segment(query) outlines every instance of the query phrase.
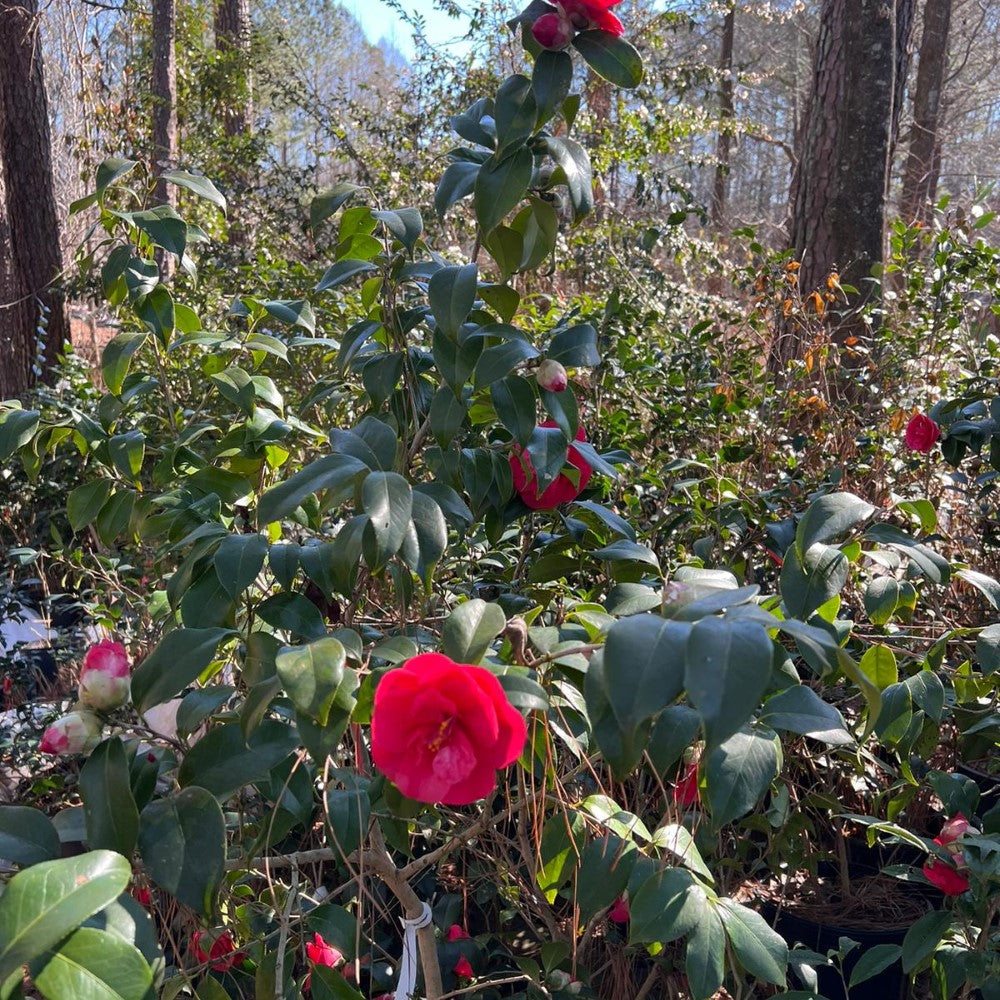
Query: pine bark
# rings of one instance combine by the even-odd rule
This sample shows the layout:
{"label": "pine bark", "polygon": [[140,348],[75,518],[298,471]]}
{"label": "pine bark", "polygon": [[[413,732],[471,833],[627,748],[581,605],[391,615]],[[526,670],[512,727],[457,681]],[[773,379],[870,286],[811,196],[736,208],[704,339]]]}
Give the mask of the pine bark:
{"label": "pine bark", "polygon": [[[860,290],[848,303],[847,316],[836,332],[842,339],[856,330],[857,312],[872,296],[871,270],[882,261],[888,184],[905,82],[915,0],[823,0],[815,54],[811,95],[799,139],[799,153],[791,184],[789,238],[801,266],[797,277],[803,298],[817,288],[825,293],[828,273],[838,271],[842,281]],[[772,344],[771,365],[775,370],[803,352],[806,329],[796,321],[786,324]]]}
{"label": "pine bark", "polygon": [[[35,382],[34,362],[41,353],[42,379],[46,379],[70,335],[63,293],[58,285],[62,269],[59,215],[55,202],[48,109],[38,25],[37,0],[0,0],[0,218],[0,399],[21,395]],[[39,339],[44,339],[44,351],[39,351]]]}
{"label": "pine bark", "polygon": [[215,42],[217,51],[229,61],[231,70],[229,74],[229,92],[223,103],[223,123],[226,134],[230,136],[242,135],[250,131],[253,117],[251,62],[251,24],[248,0],[218,0],[215,13]]}
{"label": "pine bark", "polygon": [[176,167],[178,152],[176,96],[176,0],[152,0],[152,39],[153,43],[152,88],[153,105],[152,110],[152,173],[157,178],[154,195],[157,203],[176,205],[176,196],[174,186],[166,183],[160,176],[164,171]]}
{"label": "pine bark", "polygon": [[930,220],[936,195],[940,162],[940,123],[942,96],[948,60],[948,47],[952,15],[952,0],[927,0],[924,7],[923,30],[919,51],[917,74],[913,103],[913,120],[904,172],[900,209],[904,221],[913,221],[925,224]]}
{"label": "pine bark", "polygon": [[719,65],[720,80],[719,101],[719,126],[717,140],[717,159],[710,210],[710,218],[716,231],[722,230],[725,222],[729,190],[730,158],[733,141],[732,128],[734,109],[733,57],[735,28],[735,2],[727,10],[724,20]]}

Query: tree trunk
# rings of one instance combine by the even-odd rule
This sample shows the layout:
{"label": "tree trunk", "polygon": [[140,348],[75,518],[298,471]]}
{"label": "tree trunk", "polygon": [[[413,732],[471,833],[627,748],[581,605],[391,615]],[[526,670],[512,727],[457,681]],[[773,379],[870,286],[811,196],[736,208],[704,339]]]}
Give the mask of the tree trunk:
{"label": "tree trunk", "polygon": [[228,85],[227,94],[223,104],[223,123],[226,134],[230,136],[244,135],[250,131],[253,114],[251,62],[251,25],[248,0],[218,0],[215,15],[215,48],[228,62],[226,78]]}
{"label": "tree trunk", "polygon": [[[804,300],[815,290],[826,293],[828,273],[838,270],[842,281],[857,288],[836,331],[839,340],[859,331],[858,311],[872,296],[871,270],[882,262],[886,199],[906,72],[915,0],[823,0],[814,60],[813,85],[799,140],[799,154],[791,185],[790,242],[801,264],[797,283]],[[802,353],[809,329],[794,318],[781,329],[772,344],[770,363],[774,371]]]}
{"label": "tree trunk", "polygon": [[157,203],[176,205],[175,189],[160,178],[162,172],[176,167],[178,151],[176,97],[176,11],[175,0],[152,0],[152,38],[153,42],[152,91],[153,104],[152,113],[152,172],[156,178],[155,199]]}
{"label": "tree trunk", "polygon": [[735,1],[727,10],[724,21],[719,64],[720,85],[719,98],[719,124],[717,140],[717,161],[710,210],[710,218],[716,233],[724,227],[729,189],[730,155],[733,141],[732,128],[734,109],[733,55],[735,19]]}
{"label": "tree trunk", "polygon": [[943,86],[948,59],[948,44],[952,12],[952,0],[927,0],[924,9],[924,19],[913,105],[913,121],[904,173],[900,210],[904,221],[915,221],[925,224],[930,220],[936,195],[940,157],[939,121]]}
{"label": "tree trunk", "polygon": [[37,0],[0,0],[0,173],[0,195],[4,206],[0,211],[0,398],[20,395],[33,384],[37,376],[33,365],[40,354],[43,380],[68,341],[69,331],[63,294],[58,285],[62,270],[59,218],[55,202],[47,100],[37,21]]}

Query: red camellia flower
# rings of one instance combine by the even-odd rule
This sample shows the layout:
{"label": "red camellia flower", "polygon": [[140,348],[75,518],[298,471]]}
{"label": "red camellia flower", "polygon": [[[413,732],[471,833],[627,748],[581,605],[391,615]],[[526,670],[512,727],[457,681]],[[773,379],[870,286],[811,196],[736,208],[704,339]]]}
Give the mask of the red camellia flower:
{"label": "red camellia flower", "polygon": [[[191,942],[193,955],[199,963],[211,962],[212,969],[216,971],[226,971],[245,959],[246,955],[242,952],[237,951],[229,930],[225,930],[213,940],[208,932],[198,930],[192,937]],[[202,944],[203,938],[211,941],[207,954]]]}
{"label": "red camellia flower", "polygon": [[313,941],[306,944],[306,951],[309,961],[316,965],[326,966],[334,968],[343,961],[343,955],[338,950],[327,943],[319,933],[315,933]]}
{"label": "red camellia flower", "polygon": [[628,901],[623,897],[619,897],[610,908],[608,912],[608,919],[615,923],[623,924],[629,922],[630,918],[630,911]]}
{"label": "red camellia flower", "polygon": [[371,726],[371,749],[374,762],[407,796],[422,802],[455,805],[470,804],[488,795],[496,785],[496,771],[509,765],[519,757],[526,738],[526,724],[520,713],[510,705],[497,678],[483,667],[456,663],[442,654],[428,653],[416,656],[384,676],[376,688]]}
{"label": "red camellia flower", "polygon": [[692,762],[688,767],[674,789],[673,796],[675,804],[681,808],[699,805],[701,800],[698,782],[698,762]]}
{"label": "red camellia flower", "polygon": [[558,10],[540,16],[532,25],[532,33],[536,41],[545,48],[562,49],[568,46],[577,30],[599,29],[617,36],[624,35],[624,27],[617,17],[610,12],[610,8],[617,5],[622,0],[553,0]]}
{"label": "red camellia flower", "polygon": [[458,959],[453,970],[457,976],[471,979],[475,975],[469,960],[463,956]]}
{"label": "red camellia flower", "polygon": [[454,924],[451,925],[446,933],[446,937],[447,941],[452,942],[465,939],[469,939],[469,935],[461,925]]}
{"label": "red camellia flower", "polygon": [[[593,469],[574,446],[570,445],[567,452],[567,462],[579,471],[579,484],[575,485],[567,475],[561,472],[546,489],[539,494],[537,478],[529,454],[516,446],[509,459],[515,490],[526,505],[534,510],[550,510],[561,504],[575,500],[585,488],[591,477]],[[586,441],[583,428],[579,427],[575,440]],[[538,425],[543,428],[556,428],[556,423],[550,420]]]}
{"label": "red camellia flower", "polygon": [[942,434],[938,424],[928,417],[922,414],[915,414],[908,423],[905,432],[905,443],[909,449],[923,453],[929,453]]}
{"label": "red camellia flower", "polygon": [[[969,880],[956,868],[932,856],[923,867],[923,872],[929,881],[947,895],[959,895],[969,889]],[[944,824],[939,836],[934,839],[934,843],[946,848],[953,857],[958,867],[964,866],[964,857],[956,843],[970,828],[970,824],[961,812]]]}
{"label": "red camellia flower", "polygon": [[80,701],[84,706],[99,711],[106,711],[122,706],[129,697],[131,664],[124,646],[114,641],[105,641],[92,646],[86,653],[80,675],[78,688]]}

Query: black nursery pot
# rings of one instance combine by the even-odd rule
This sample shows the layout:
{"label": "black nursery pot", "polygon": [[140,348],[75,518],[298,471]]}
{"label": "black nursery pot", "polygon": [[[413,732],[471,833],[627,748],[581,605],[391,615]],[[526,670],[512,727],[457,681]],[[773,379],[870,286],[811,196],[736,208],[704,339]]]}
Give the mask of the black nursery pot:
{"label": "black nursery pot", "polygon": [[[901,944],[908,928],[904,927],[873,931],[817,923],[786,910],[780,910],[767,915],[776,930],[791,946],[797,942],[825,956],[828,951],[838,949],[841,937],[846,937],[858,942],[859,946],[851,951],[844,961],[844,978],[849,984],[852,971],[864,952],[873,946],[881,944]],[[881,973],[859,984],[847,993],[836,968],[822,966],[817,968],[819,993],[830,1000],[908,1000],[908,977],[903,973],[901,963],[897,961]]]}

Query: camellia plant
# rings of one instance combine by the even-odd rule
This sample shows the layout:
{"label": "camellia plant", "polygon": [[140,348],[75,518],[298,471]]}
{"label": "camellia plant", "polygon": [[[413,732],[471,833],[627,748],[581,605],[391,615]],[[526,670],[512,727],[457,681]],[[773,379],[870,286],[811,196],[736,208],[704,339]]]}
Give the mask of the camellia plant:
{"label": "camellia plant", "polygon": [[[50,818],[31,806],[0,807],[0,854],[19,868],[0,897],[0,1000],[24,995],[26,981],[49,999],[170,996],[342,999],[470,994],[530,998],[598,995],[610,928],[640,977],[634,996],[674,982],[695,1000],[758,983],[786,986],[788,944],[711,869],[704,856],[731,825],[778,798],[786,742],[808,737],[824,747],[853,746],[876,728],[883,690],[847,649],[853,624],[836,613],[871,505],[850,493],[825,492],[790,526],[775,595],[723,571],[687,565],[666,585],[660,561],[612,501],[628,457],[607,439],[603,412],[581,387],[602,364],[598,326],[575,311],[541,320],[522,304],[515,276],[538,270],[556,252],[560,229],[580,223],[593,206],[590,160],[572,136],[582,97],[573,93],[575,55],[615,86],[637,86],[643,63],[605,3],[537,0],[518,17],[527,65],[450,122],[458,137],[433,199],[440,216],[470,203],[477,234],[467,261],[449,262],[429,245],[419,209],[379,205],[376,192],[343,183],[312,200],[313,231],[334,233],[335,252],[310,291],[275,300],[234,288],[227,314],[204,318],[182,300],[206,234],[167,205],[147,205],[138,162],[107,160],[77,211],[95,213],[92,265],[123,325],[101,359],[105,391],[95,406],[44,414],[5,403],[0,423],[0,455],[37,473],[46,455],[75,448],[86,475],[66,500],[69,527],[140,565],[153,593],[130,592],[114,609],[120,624],[153,623],[129,682],[125,647],[107,642],[88,652],[80,678],[80,706],[52,725],[40,749],[81,756],[78,807]],[[863,535],[940,571],[933,553],[890,525],[873,523]],[[163,178],[225,212],[226,200],[205,176],[174,170]],[[60,859],[60,839],[76,832],[87,853]],[[831,687],[848,693],[843,714],[823,696]],[[164,257],[178,264],[176,282],[165,281]]]}

